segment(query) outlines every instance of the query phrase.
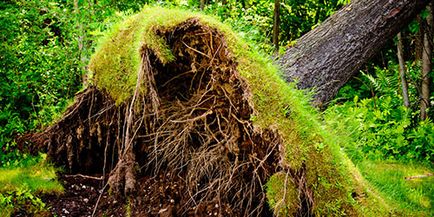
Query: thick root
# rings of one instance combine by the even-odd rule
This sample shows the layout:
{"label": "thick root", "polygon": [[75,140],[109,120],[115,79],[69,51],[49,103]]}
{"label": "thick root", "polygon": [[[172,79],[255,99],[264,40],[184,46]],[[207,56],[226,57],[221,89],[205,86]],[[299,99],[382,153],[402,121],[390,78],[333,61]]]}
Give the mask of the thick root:
{"label": "thick root", "polygon": [[130,195],[134,193],[136,188],[136,181],[135,170],[134,170],[136,163],[135,161],[130,160],[128,161],[119,161],[114,169],[111,173],[108,180],[108,183],[112,192],[121,192],[125,194],[123,195]]}

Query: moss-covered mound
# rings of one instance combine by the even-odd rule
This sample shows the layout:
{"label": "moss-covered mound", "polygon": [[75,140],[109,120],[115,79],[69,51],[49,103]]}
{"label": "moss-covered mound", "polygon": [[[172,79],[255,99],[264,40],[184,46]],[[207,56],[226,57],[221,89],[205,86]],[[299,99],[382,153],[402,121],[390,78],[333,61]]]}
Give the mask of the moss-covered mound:
{"label": "moss-covered mound", "polygon": [[[281,79],[275,66],[242,41],[228,28],[211,17],[179,10],[150,7],[146,7],[139,13],[128,18],[113,29],[100,44],[90,63],[93,85],[78,95],[75,104],[68,109],[63,118],[43,133],[35,137],[35,141],[45,145],[50,157],[56,162],[67,166],[71,173],[101,174],[108,179],[112,192],[129,196],[150,188],[149,195],[159,195],[159,206],[143,211],[141,197],[130,197],[129,202],[133,207],[133,214],[159,215],[163,212],[173,215],[269,216],[273,213],[280,216],[331,215],[363,215],[366,211],[363,207],[377,202],[365,186],[350,162],[338,149],[338,141],[323,130],[315,112],[309,105],[302,92],[296,90]],[[158,183],[171,181],[175,184],[155,187]],[[149,177],[154,181],[140,182],[140,177]]]}

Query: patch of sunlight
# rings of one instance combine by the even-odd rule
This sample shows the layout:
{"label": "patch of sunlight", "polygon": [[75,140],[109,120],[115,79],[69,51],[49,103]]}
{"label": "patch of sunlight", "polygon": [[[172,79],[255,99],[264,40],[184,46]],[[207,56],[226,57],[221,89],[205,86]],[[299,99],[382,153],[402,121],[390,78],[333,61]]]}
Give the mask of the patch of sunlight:
{"label": "patch of sunlight", "polygon": [[39,192],[43,193],[54,192],[59,193],[63,191],[63,188],[56,178],[56,171],[54,167],[45,163],[44,161],[43,161],[33,165],[27,165],[22,167],[16,168],[0,168],[0,192],[13,191],[17,189],[28,189],[33,192]]}

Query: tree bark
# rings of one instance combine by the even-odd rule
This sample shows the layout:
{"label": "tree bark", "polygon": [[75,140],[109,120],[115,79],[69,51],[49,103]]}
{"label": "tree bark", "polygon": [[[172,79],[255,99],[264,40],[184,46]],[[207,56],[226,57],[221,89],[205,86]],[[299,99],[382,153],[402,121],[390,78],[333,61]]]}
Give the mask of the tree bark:
{"label": "tree bark", "polygon": [[423,30],[424,32],[423,25],[423,20],[419,14],[416,19],[419,26],[419,30],[417,32],[415,36],[415,59],[418,60],[422,60],[423,46]]}
{"label": "tree bark", "polygon": [[278,55],[279,47],[279,35],[280,17],[280,0],[275,0],[274,9],[274,14],[273,31],[273,43],[275,50],[276,57]]}
{"label": "tree bark", "polygon": [[410,105],[408,91],[408,85],[406,77],[406,70],[404,58],[403,49],[402,33],[400,31],[397,36],[398,40],[397,49],[397,53],[399,64],[399,72],[401,81],[402,91],[404,106],[408,108]]}
{"label": "tree bark", "polygon": [[329,18],[322,24],[299,39],[295,46],[289,48],[279,61],[284,74],[284,78],[288,81],[298,80],[298,87],[302,89],[315,89],[314,104],[320,107],[325,106],[337,93],[340,88],[353,76],[358,72],[359,68],[378,52],[385,43],[399,32],[401,28],[409,23],[430,1],[426,0],[355,0],[346,6]]}
{"label": "tree bark", "polygon": [[425,120],[427,117],[427,110],[430,106],[430,100],[429,102],[430,94],[430,78],[429,74],[432,69],[432,62],[431,64],[432,56],[432,34],[434,22],[433,19],[433,13],[432,2],[428,7],[429,14],[426,20],[426,25],[424,29],[423,36],[423,41],[422,66],[422,76],[421,95],[421,99],[420,106],[421,112],[420,114],[421,120]]}
{"label": "tree bark", "polygon": [[205,0],[200,0],[200,10],[202,10],[203,12],[205,5]]}

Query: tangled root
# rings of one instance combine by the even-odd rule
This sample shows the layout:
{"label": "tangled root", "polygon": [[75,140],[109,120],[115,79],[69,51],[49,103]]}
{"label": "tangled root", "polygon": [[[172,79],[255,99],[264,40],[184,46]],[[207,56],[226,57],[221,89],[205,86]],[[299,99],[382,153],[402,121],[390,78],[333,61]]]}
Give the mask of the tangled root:
{"label": "tangled root", "polygon": [[47,150],[50,158],[56,163],[67,166],[71,173],[102,174],[109,177],[108,182],[115,193],[134,194],[136,183],[136,177],[143,176],[157,177],[163,175],[175,180],[179,180],[185,193],[177,198],[176,203],[181,204],[174,212],[178,215],[188,215],[211,203],[226,209],[228,213],[238,216],[257,216],[266,215],[266,202],[264,185],[270,176],[278,171],[280,158],[278,151],[282,141],[276,132],[270,129],[256,129],[249,120],[254,113],[249,88],[237,71],[237,64],[229,51],[223,35],[213,28],[200,24],[197,19],[191,19],[173,28],[156,30],[156,34],[164,39],[177,60],[163,65],[150,49],[143,47],[141,68],[139,72],[135,91],[131,99],[119,105],[103,90],[92,87],[77,95],[75,104],[70,107],[62,119],[42,133],[35,135],[33,140]]}

